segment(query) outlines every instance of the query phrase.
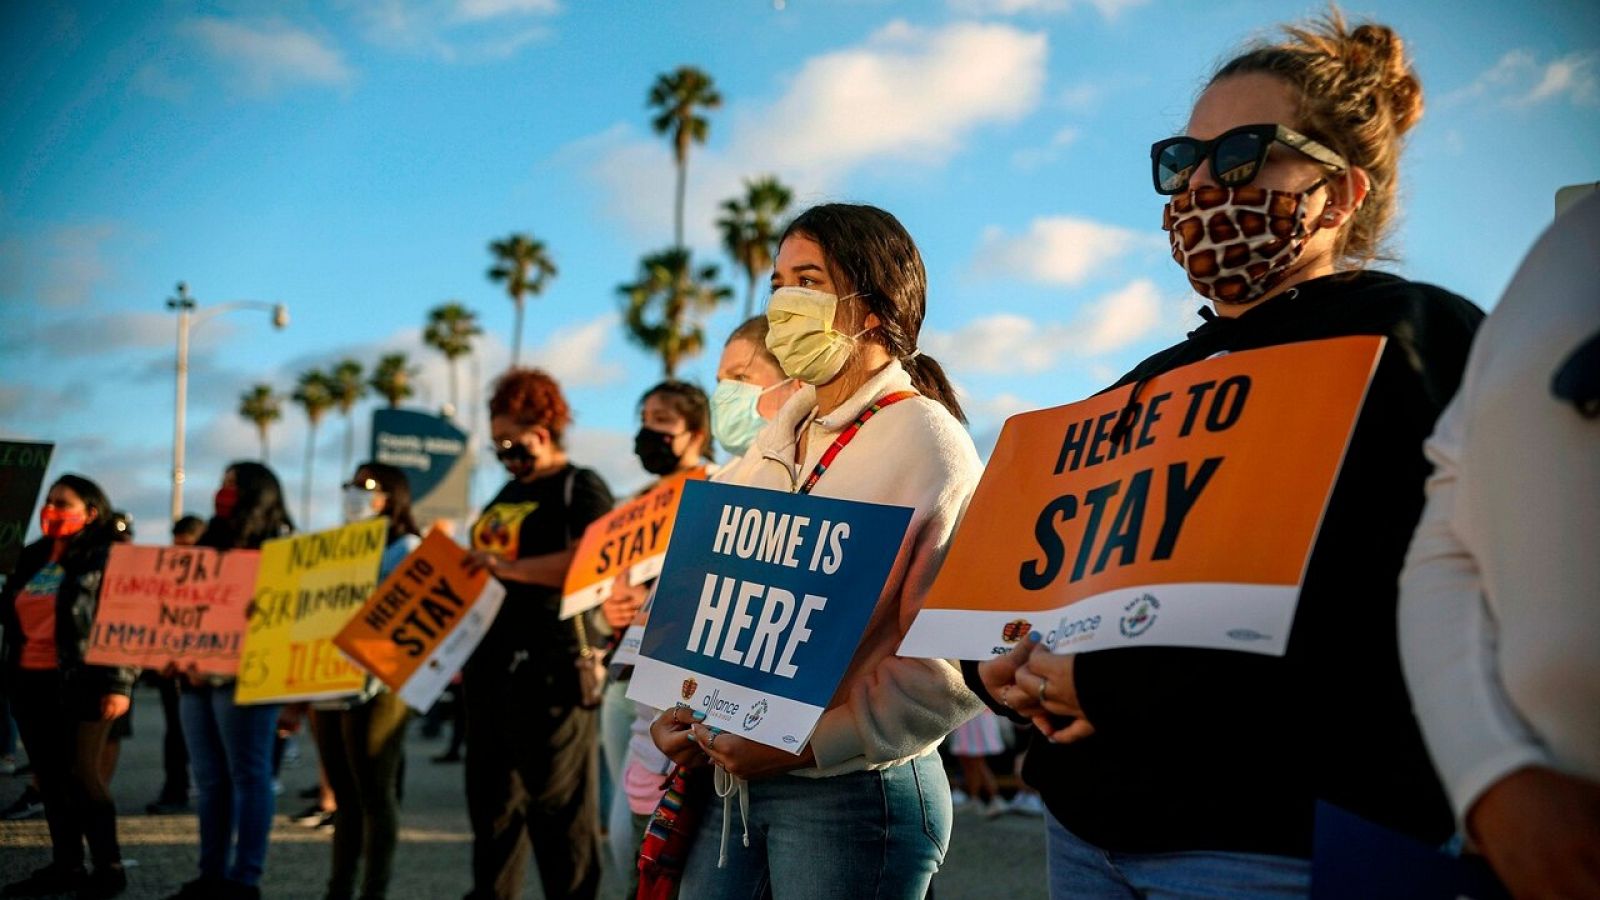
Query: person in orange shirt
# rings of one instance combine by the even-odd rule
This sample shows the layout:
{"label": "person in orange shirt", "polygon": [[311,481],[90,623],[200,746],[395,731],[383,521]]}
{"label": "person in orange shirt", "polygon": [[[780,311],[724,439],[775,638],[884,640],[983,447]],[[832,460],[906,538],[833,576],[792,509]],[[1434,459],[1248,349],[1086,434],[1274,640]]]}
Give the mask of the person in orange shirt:
{"label": "person in orange shirt", "polygon": [[[90,666],[83,659],[114,532],[111,505],[103,489],[85,477],[67,474],[52,484],[40,514],[41,538],[23,549],[17,569],[0,590],[0,628],[3,632],[4,671],[23,742],[37,774],[51,838],[52,863],[5,888],[6,897],[46,896],[76,890],[79,897],[101,898],[119,895],[127,886],[116,831],[116,811],[100,764],[114,720],[127,713],[136,669]],[[87,841],[94,864],[93,874],[85,872],[83,842]]]}

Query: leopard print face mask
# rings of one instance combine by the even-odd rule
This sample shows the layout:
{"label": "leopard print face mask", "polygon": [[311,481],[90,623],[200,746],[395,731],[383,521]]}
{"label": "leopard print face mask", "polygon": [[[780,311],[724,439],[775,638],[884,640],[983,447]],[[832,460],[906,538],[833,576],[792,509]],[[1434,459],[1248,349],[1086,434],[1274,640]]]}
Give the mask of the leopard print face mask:
{"label": "leopard print face mask", "polygon": [[1195,292],[1220,304],[1243,304],[1256,300],[1279,284],[1302,252],[1316,225],[1308,229],[1302,217],[1308,197],[1324,184],[1320,180],[1304,192],[1285,192],[1250,186],[1230,188],[1205,186],[1172,196],[1164,210],[1163,229],[1169,232],[1173,258],[1185,271]]}

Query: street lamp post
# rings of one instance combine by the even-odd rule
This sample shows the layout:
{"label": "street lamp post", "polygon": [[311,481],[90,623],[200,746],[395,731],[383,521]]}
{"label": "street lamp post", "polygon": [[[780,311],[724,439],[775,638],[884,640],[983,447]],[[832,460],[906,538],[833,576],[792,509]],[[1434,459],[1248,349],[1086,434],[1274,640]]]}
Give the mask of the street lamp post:
{"label": "street lamp post", "polygon": [[198,311],[198,302],[190,295],[187,282],[178,282],[176,296],[165,301],[167,309],[178,312],[174,443],[170,516],[174,523],[183,516],[183,488],[185,480],[185,434],[187,383],[188,378],[190,331],[204,321],[218,314],[239,309],[261,309],[271,311],[274,328],[282,330],[288,323],[288,311],[284,304],[245,300],[225,303]]}

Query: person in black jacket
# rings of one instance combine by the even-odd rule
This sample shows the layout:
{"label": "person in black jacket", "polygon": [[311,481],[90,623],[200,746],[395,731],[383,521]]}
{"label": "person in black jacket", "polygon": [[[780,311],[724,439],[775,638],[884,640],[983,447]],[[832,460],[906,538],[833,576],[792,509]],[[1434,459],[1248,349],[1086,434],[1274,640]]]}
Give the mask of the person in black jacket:
{"label": "person in black jacket", "polygon": [[497,617],[464,668],[467,750],[464,782],[473,835],[471,900],[520,898],[530,844],[546,897],[595,898],[600,875],[598,848],[598,683],[585,686],[579,665],[591,667],[600,636],[584,614],[563,622],[558,615],[562,588],[575,544],[589,524],[610,510],[614,499],[598,473],[571,464],[561,441],[572,414],[557,382],[542,370],[515,368],[499,377],[490,401],[491,431],[498,457],[511,476],[470,529],[475,560],[503,584],[507,593]]}
{"label": "person in black jacket", "polygon": [[[1036,724],[1052,740],[1031,752],[1024,775],[1040,791],[1050,811],[1049,859],[1052,896],[1129,896],[1161,891],[1212,896],[1299,896],[1308,892],[1315,806],[1322,800],[1431,843],[1444,842],[1452,833],[1451,813],[1423,746],[1401,675],[1396,636],[1397,576],[1424,501],[1423,441],[1458,385],[1481,310],[1447,291],[1368,269],[1393,214],[1400,140],[1421,114],[1421,90],[1395,32],[1376,23],[1349,28],[1336,11],[1321,22],[1288,30],[1282,43],[1256,45],[1222,67],[1196,102],[1185,134],[1152,147],[1156,190],[1169,197],[1164,226],[1195,291],[1214,303],[1188,339],[1145,360],[1116,384],[1125,386],[1222,353],[1342,336],[1380,335],[1388,337],[1313,547],[1284,657],[1207,649],[1144,647],[1055,656],[1029,640],[1011,654],[965,667],[969,685],[996,710]],[[1231,536],[1237,553],[1252,553],[1250,533]]]}
{"label": "person in black jacket", "polygon": [[[52,847],[52,863],[22,881],[6,886],[6,897],[45,896],[77,889],[79,897],[112,897],[127,886],[116,831],[116,810],[100,765],[113,721],[127,713],[137,669],[87,665],[84,658],[114,531],[110,501],[97,483],[69,473],[52,484],[41,512],[41,538],[23,549],[16,571],[0,592],[0,612],[5,673],[16,719],[42,794]],[[83,845],[86,840],[95,866],[92,876],[85,873]]]}

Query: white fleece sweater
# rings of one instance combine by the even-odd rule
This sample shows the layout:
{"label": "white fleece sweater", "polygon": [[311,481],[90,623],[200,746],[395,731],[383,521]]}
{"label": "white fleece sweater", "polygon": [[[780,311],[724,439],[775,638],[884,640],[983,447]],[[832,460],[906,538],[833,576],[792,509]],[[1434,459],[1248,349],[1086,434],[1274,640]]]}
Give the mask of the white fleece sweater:
{"label": "white fleece sweater", "polygon": [[[882,409],[857,434],[814,486],[813,495],[909,507],[914,510],[906,537],[857,650],[810,740],[817,766],[795,774],[818,777],[896,765],[934,751],[944,736],[976,713],[982,704],[964,685],[959,668],[949,661],[901,658],[895,652],[932,583],[981,473],[981,465],[969,435],[947,410],[933,400],[919,395]],[[837,436],[879,397],[913,388],[902,364],[894,361],[829,415],[815,419],[816,390],[808,385],[794,395],[760,433],[746,455],[718,473],[715,481],[792,492],[796,491]],[[808,429],[805,460],[795,460],[800,427]]]}
{"label": "white fleece sweater", "polygon": [[1459,393],[1441,417],[1425,449],[1437,468],[1428,485],[1428,501],[1401,578],[1400,616],[1402,656],[1416,714],[1456,813],[1463,818],[1488,787],[1519,768],[1537,764],[1600,782],[1600,452],[1600,420],[1588,419],[1551,392],[1552,375],[1600,326],[1600,195],[1570,210],[1537,243],[1476,337]]}

